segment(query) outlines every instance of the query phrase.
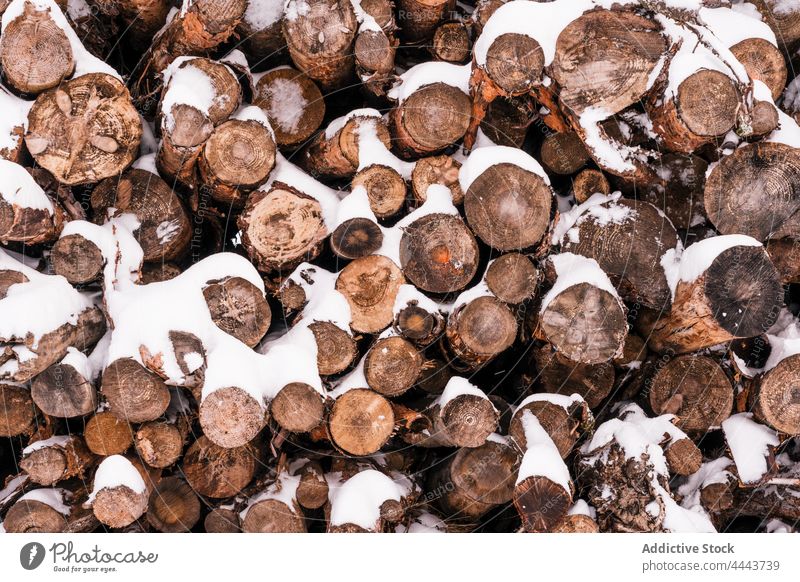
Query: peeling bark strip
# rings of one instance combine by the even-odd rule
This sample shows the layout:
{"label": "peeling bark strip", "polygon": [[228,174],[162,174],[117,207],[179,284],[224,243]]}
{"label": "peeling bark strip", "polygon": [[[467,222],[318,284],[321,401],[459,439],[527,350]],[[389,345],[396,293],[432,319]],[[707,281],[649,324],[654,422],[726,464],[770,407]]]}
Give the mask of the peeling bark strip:
{"label": "peeling bark strip", "polygon": [[139,147],[142,133],[141,121],[131,102],[129,92],[120,81],[110,75],[96,73],[79,77],[39,95],[28,116],[29,123],[25,138],[27,147],[37,163],[52,173],[60,182],[71,185],[95,182],[120,173],[132,163]]}

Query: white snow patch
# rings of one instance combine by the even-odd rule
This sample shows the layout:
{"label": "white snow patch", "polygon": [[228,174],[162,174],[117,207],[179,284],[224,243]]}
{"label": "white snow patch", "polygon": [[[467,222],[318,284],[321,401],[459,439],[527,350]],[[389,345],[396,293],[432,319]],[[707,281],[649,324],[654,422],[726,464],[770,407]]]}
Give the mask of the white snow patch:
{"label": "white snow patch", "polygon": [[25,500],[38,501],[48,505],[63,515],[70,515],[71,509],[65,502],[71,495],[67,490],[60,488],[40,488],[28,492],[21,496],[17,502]]}
{"label": "white snow patch", "polygon": [[522,150],[505,146],[490,146],[476,149],[464,160],[459,171],[459,183],[462,191],[466,192],[475,180],[491,167],[503,163],[512,164],[541,177],[549,187],[551,181],[539,162]]}
{"label": "white snow patch", "polygon": [[71,437],[66,435],[58,435],[52,437],[34,442],[25,447],[22,452],[23,456],[27,456],[36,451],[45,448],[58,446],[63,448],[71,439]]}
{"label": "white snow patch", "polygon": [[526,479],[533,476],[544,477],[563,487],[570,497],[572,496],[571,481],[569,471],[552,439],[529,409],[523,412],[522,423],[526,440],[527,448],[521,462],[516,482],[517,486]]}
{"label": "white snow patch", "polygon": [[469,81],[471,73],[471,64],[459,65],[441,61],[429,61],[414,66],[400,76],[400,82],[387,92],[387,96],[400,104],[412,94],[425,86],[437,83],[443,83],[456,88],[469,95]]}
{"label": "white snow patch", "polygon": [[104,459],[98,467],[94,477],[93,486],[91,493],[87,501],[88,505],[92,503],[98,493],[104,489],[112,489],[118,487],[125,486],[135,493],[145,493],[147,489],[145,482],[138,470],[128,459],[121,455],[112,455]]}
{"label": "white snow patch", "polygon": [[0,195],[9,205],[36,210],[45,210],[52,216],[55,211],[51,200],[24,167],[16,163],[0,158]]}
{"label": "white snow patch", "polygon": [[555,283],[542,300],[540,310],[542,314],[553,299],[572,286],[583,283],[587,283],[608,292],[617,299],[622,307],[622,303],[614,287],[605,272],[600,268],[598,263],[593,259],[570,253],[563,253],[549,257],[554,266],[557,277]]}
{"label": "white snow patch", "polygon": [[284,12],[284,0],[248,0],[246,9],[244,15],[244,21],[252,28],[257,31],[261,31],[271,26],[280,20]]}
{"label": "white snow patch", "polygon": [[370,469],[356,474],[342,484],[329,482],[329,498],[331,503],[330,526],[338,526],[346,524],[353,524],[368,530],[375,530],[380,518],[380,506],[387,500],[399,501],[408,493],[408,489],[404,486],[395,482],[392,478],[379,471]]}
{"label": "white snow patch", "polygon": [[733,415],[722,422],[722,428],[740,479],[744,484],[754,484],[759,482],[768,471],[768,463],[769,447],[778,447],[779,441],[776,431],[755,421],[752,413],[746,412]]}

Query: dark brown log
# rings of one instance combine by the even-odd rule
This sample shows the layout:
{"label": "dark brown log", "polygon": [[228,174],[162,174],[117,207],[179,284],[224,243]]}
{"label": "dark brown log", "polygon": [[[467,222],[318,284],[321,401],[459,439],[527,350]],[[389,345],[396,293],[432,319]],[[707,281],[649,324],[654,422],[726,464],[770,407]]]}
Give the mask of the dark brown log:
{"label": "dark brown log", "polygon": [[800,435],[800,383],[798,383],[798,371],[800,371],[800,355],[793,355],[783,359],[775,366],[758,379],[749,397],[749,409],[753,411],[756,418],[783,433],[790,435]]}
{"label": "dark brown log", "polygon": [[589,160],[589,155],[579,136],[573,132],[565,132],[561,133],[551,133],[545,136],[540,147],[540,158],[543,165],[553,173],[564,175],[574,174],[584,166]]}
{"label": "dark brown log", "polygon": [[134,168],[117,178],[110,178],[102,182],[92,191],[91,202],[96,222],[101,224],[110,217],[108,212],[112,207],[119,213],[133,213],[139,222],[139,227],[133,232],[144,253],[144,260],[158,262],[179,259],[189,247],[192,231],[189,216],[176,194],[159,176],[148,171]]}
{"label": "dark brown log", "polygon": [[39,9],[31,2],[25,2],[22,13],[4,26],[0,47],[0,64],[5,82],[20,94],[34,95],[57,86],[75,71],[75,62],[71,44],[64,30],[55,22],[48,9]]}
{"label": "dark brown log", "polygon": [[480,446],[487,442],[487,438],[497,430],[499,415],[490,399],[473,394],[459,394],[445,402],[435,401],[425,413],[431,422],[430,434],[421,433],[413,436],[410,442],[423,446],[466,447],[472,448]]}
{"label": "dark brown log", "polygon": [[519,304],[533,297],[537,290],[540,278],[539,272],[529,258],[525,255],[517,253],[507,253],[492,261],[488,266],[485,277],[486,284],[490,291],[500,300],[510,304]]}
{"label": "dark brown log", "polygon": [[446,330],[447,346],[452,355],[457,358],[459,363],[468,369],[475,369],[484,365],[513,344],[517,333],[517,323],[513,314],[507,306],[496,298],[489,296],[481,296],[458,308],[449,315]]}
{"label": "dark brown log", "polygon": [[436,494],[436,503],[447,515],[457,520],[476,520],[495,506],[511,502],[519,460],[518,456],[512,447],[491,440],[476,448],[461,448],[430,475],[427,490]]}
{"label": "dark brown log", "polygon": [[783,91],[787,80],[787,67],[782,53],[775,45],[762,38],[748,38],[730,47],[731,52],[744,67],[752,80],[762,81],[770,90],[773,100],[777,100]]}
{"label": "dark brown log", "polygon": [[353,8],[349,2],[337,2],[333,0],[314,0],[301,4],[296,0],[290,0],[285,7],[286,13],[282,23],[283,34],[291,57],[296,67],[318,83],[324,92],[338,88],[347,82],[353,74],[354,63],[353,52],[353,45],[358,25]]}
{"label": "dark brown log", "polygon": [[398,0],[396,4],[398,9],[398,22],[403,40],[414,44],[423,43],[431,40],[438,24],[447,19],[455,6],[455,0]]}
{"label": "dark brown log", "polygon": [[214,444],[205,436],[201,436],[187,450],[183,460],[183,472],[189,485],[200,495],[213,498],[227,498],[237,494],[252,480],[260,462],[255,448],[249,445],[233,448],[224,448]]}
{"label": "dark brown log", "polygon": [[175,476],[163,478],[150,494],[147,511],[147,521],[158,531],[166,533],[182,533],[191,531],[200,518],[200,502],[193,490],[185,481]]}
{"label": "dark brown log", "polygon": [[124,30],[126,40],[130,39],[131,45],[136,47],[147,46],[152,42],[154,36],[164,25],[169,9],[169,0],[95,0],[92,5],[104,16],[108,18],[118,18]]}
{"label": "dark brown log", "polygon": [[788,239],[778,239],[776,240],[767,240],[766,247],[770,259],[780,274],[783,283],[796,283],[800,282],[800,248],[794,240]]}
{"label": "dark brown log", "polygon": [[141,425],[136,432],[134,439],[134,443],[140,459],[149,466],[155,468],[165,468],[174,465],[183,452],[183,448],[188,431],[188,426],[179,419],[177,422],[153,421],[147,422]]}
{"label": "dark brown log", "polygon": [[538,42],[529,36],[513,32],[500,34],[487,49],[484,67],[486,78],[493,87],[503,96],[520,95],[530,90],[534,85],[538,85],[541,81],[545,62],[542,48]]}
{"label": "dark brown log", "polygon": [[296,498],[298,503],[303,507],[307,509],[317,509],[321,507],[328,501],[329,487],[324,475],[321,465],[315,461],[309,461],[302,466],[299,470],[299,474],[301,479],[296,492]]}
{"label": "dark brown log", "polygon": [[474,28],[475,39],[480,35],[486,23],[489,19],[499,7],[506,3],[507,0],[478,0],[475,4],[475,9],[471,16],[471,22]]}
{"label": "dark brown log", "polygon": [[212,197],[218,202],[236,207],[243,206],[248,193],[266,182],[275,164],[276,145],[269,128],[257,120],[230,119],[216,127],[205,143],[198,160],[198,166],[204,185],[210,188]]}
{"label": "dark brown log", "polygon": [[430,50],[434,60],[449,62],[459,64],[466,62],[470,58],[471,46],[469,31],[464,22],[460,21],[450,21],[441,24],[437,27],[433,35],[432,41],[432,45]]}
{"label": "dark brown log", "polygon": [[577,203],[581,204],[590,198],[593,194],[598,193],[606,195],[610,194],[611,190],[608,180],[605,176],[602,171],[593,169],[584,169],[573,178],[572,187],[573,194]]}
{"label": "dark brown log", "polygon": [[551,209],[553,204],[553,192],[542,177],[511,163],[498,163],[489,167],[472,182],[465,194],[464,209],[467,221],[477,236],[492,247],[501,251],[508,251],[530,248],[541,242],[549,225]]}
{"label": "dark brown log", "polygon": [[780,283],[780,277],[763,247],[734,246],[718,254],[707,270],[692,282],[679,281],[674,296],[671,310],[666,316],[654,322],[646,319],[639,323],[648,338],[648,346],[659,352],[671,350],[675,353],[686,353],[738,338],[754,337],[766,331],[774,322],[783,301],[783,289]]}
{"label": "dark brown log", "polygon": [[[82,438],[78,436],[71,436],[64,440],[52,441],[52,444],[43,445],[23,455],[20,461],[20,468],[28,474],[32,482],[45,486],[51,486],[60,481],[75,477],[82,477],[92,464],[94,457],[87,448]],[[29,446],[35,444],[30,442]]]}
{"label": "dark brown log", "polygon": [[404,393],[414,385],[415,381],[421,372],[424,361],[422,354],[408,341],[400,337],[395,336],[377,340],[365,355],[364,373],[369,387],[375,391],[387,397],[395,397]]}
{"label": "dark brown log", "polygon": [[417,301],[412,300],[399,310],[394,320],[393,327],[402,337],[419,346],[427,346],[437,340],[445,329],[445,320],[438,311],[432,312],[420,306]]}
{"label": "dark brown log", "polygon": [[346,220],[334,229],[329,238],[331,248],[336,255],[345,259],[354,259],[371,255],[380,249],[384,239],[383,232],[377,223],[368,218],[357,217]]}
{"label": "dark brown log", "polygon": [[687,438],[672,440],[667,444],[664,451],[666,460],[670,471],[678,475],[687,476],[691,475],[698,471],[701,467],[703,459],[701,451],[693,441]]}
{"label": "dark brown log", "polygon": [[431,359],[426,361],[421,374],[417,381],[416,386],[425,392],[436,395],[441,394],[452,376],[454,375],[454,371],[449,367],[447,363],[439,359]]}
{"label": "dark brown log", "polygon": [[379,164],[373,164],[357,172],[352,181],[352,189],[363,187],[366,191],[370,207],[377,218],[387,218],[395,215],[402,210],[406,200],[406,184],[401,175],[393,168]]}
{"label": "dark brown log", "polygon": [[689,355],[676,358],[663,363],[649,382],[649,402],[655,414],[675,414],[678,418],[676,425],[691,435],[701,435],[718,426],[730,415],[733,407],[734,393],[732,384],[720,366],[713,359],[700,355]]}
{"label": "dark brown log", "polygon": [[359,456],[367,455],[377,452],[386,442],[393,432],[395,416],[390,403],[378,393],[367,389],[354,389],[346,392],[337,398],[331,410],[328,421],[328,428],[334,444],[343,451],[349,454]]}
{"label": "dark brown log", "polygon": [[262,108],[267,115],[274,132],[277,145],[283,147],[295,147],[306,141],[321,126],[325,113],[325,102],[316,84],[306,75],[292,68],[282,67],[267,72],[259,80],[256,86],[256,95],[253,103]]}
{"label": "dark brown log", "polygon": [[427,199],[427,192],[429,185],[438,184],[446,186],[450,189],[453,205],[462,205],[464,194],[459,184],[458,177],[461,164],[452,157],[447,155],[441,155],[423,158],[417,161],[413,170],[411,180],[412,191],[417,204],[423,204]]}
{"label": "dark brown log", "polygon": [[241,40],[240,48],[245,54],[253,69],[263,70],[267,66],[274,66],[286,61],[286,44],[282,35],[283,3],[275,3],[270,0],[248,0],[246,9],[242,19],[236,27],[236,34]]}
{"label": "dark brown log", "polygon": [[320,251],[325,237],[327,233],[323,219],[321,206],[317,200],[285,184],[275,181],[268,190],[257,190],[250,195],[244,210],[237,220],[242,232],[242,241],[252,261],[261,271],[289,270],[304,261],[313,260]]}
{"label": "dark brown log", "polygon": [[379,30],[360,30],[355,40],[354,49],[356,70],[366,92],[379,98],[384,97],[396,78],[394,74],[396,49],[399,44],[393,33],[393,22],[390,26],[386,26]]}
{"label": "dark brown log", "polygon": [[31,499],[23,499],[14,504],[6,515],[3,524],[5,530],[10,533],[59,533],[64,531],[67,526],[66,516],[44,502]]}
{"label": "dark brown log", "polygon": [[122,358],[108,365],[103,373],[101,385],[101,392],[110,405],[111,412],[119,418],[134,423],[150,421],[160,417],[166,410],[170,399],[169,390],[162,380],[156,375],[131,358]]}
{"label": "dark brown log", "polygon": [[251,347],[255,347],[260,341],[270,327],[271,319],[271,311],[263,293],[249,281],[239,277],[233,277],[217,282],[213,282],[202,290],[213,321],[221,329]]}
{"label": "dark brown log", "polygon": [[84,438],[90,451],[97,455],[106,456],[121,454],[128,450],[133,443],[133,432],[131,426],[124,420],[118,418],[110,412],[103,411],[98,413],[86,422],[84,433]]}
{"label": "dark brown log", "polygon": [[389,326],[393,320],[393,308],[396,296],[400,286],[405,283],[405,278],[399,268],[389,259],[380,255],[372,255],[354,260],[340,272],[336,282],[336,290],[343,294],[349,303],[351,311],[351,326],[354,331],[365,333],[377,333]]}
{"label": "dark brown log", "polygon": [[[795,238],[800,236],[800,181],[800,150],[780,143],[760,142],[743,146],[728,156],[723,157],[711,171],[705,184],[704,199],[706,215],[721,234],[747,234],[759,240],[784,237]],[[764,179],[765,174],[769,176],[769,180]]]}
{"label": "dark brown log", "polygon": [[238,513],[230,509],[224,508],[215,508],[205,517],[204,524],[204,530],[208,533],[237,533],[241,532],[241,528]]}
{"label": "dark brown log", "polygon": [[754,0],[754,3],[763,17],[775,33],[779,44],[785,50],[789,50],[797,47],[800,42],[800,8],[778,0]]}
{"label": "dark brown log", "polygon": [[[65,218],[65,212],[58,203],[51,202],[51,209],[30,207],[12,202],[14,191],[25,187],[15,179],[3,184],[0,200],[0,241],[6,243],[10,241],[32,245],[51,242],[57,238],[62,229]],[[11,163],[0,160],[1,167],[5,170]]]}
{"label": "dark brown log", "polygon": [[52,248],[51,259],[55,273],[65,277],[71,284],[76,285],[88,283],[98,278],[102,271],[105,261],[99,248],[91,241],[79,234],[71,234],[58,239]]}
{"label": "dark brown log", "polygon": [[297,433],[309,432],[323,421],[324,412],[323,397],[317,390],[307,384],[296,382],[285,385],[270,403],[270,411],[272,419],[284,430]]}
{"label": "dark brown log", "polygon": [[522,519],[523,527],[526,532],[545,532],[552,531],[557,525],[563,521],[572,502],[571,494],[561,485],[544,476],[530,476],[515,485],[513,497],[514,505]]}
{"label": "dark brown log", "polygon": [[33,430],[33,425],[36,415],[36,410],[29,391],[23,387],[10,384],[0,384],[0,437],[13,437]]}
{"label": "dark brown log", "polygon": [[577,242],[572,242],[572,230],[562,243],[562,251],[578,254],[596,260],[601,268],[617,286],[620,294],[625,300],[655,308],[666,307],[670,301],[670,291],[660,261],[666,251],[675,248],[678,242],[678,236],[671,222],[650,203],[622,199],[598,207],[619,216],[610,220],[604,212],[595,215],[591,208],[575,225]]}
{"label": "dark brown log", "polygon": [[405,227],[400,243],[400,264],[405,276],[420,289],[436,293],[446,293],[464,289],[476,274],[479,258],[478,248],[474,237],[460,217],[448,214],[435,213],[423,216]]}
{"label": "dark brown log", "polygon": [[341,329],[332,323],[323,321],[310,324],[309,328],[314,335],[317,346],[317,365],[320,375],[331,375],[340,373],[347,369],[357,357],[358,353],[356,344],[352,336],[346,331]]}
{"label": "dark brown log", "polygon": [[353,115],[336,131],[328,137],[328,130],[319,133],[303,150],[301,159],[304,166],[312,175],[333,178],[349,178],[355,175],[359,167],[360,153],[360,138],[363,132],[374,131],[379,141],[388,149],[391,144],[391,138],[386,125],[383,121],[377,118],[365,115]]}
{"label": "dark brown log", "polygon": [[560,87],[559,101],[578,117],[588,108],[599,108],[611,114],[617,113],[629,106],[638,102],[647,91],[651,73],[667,48],[666,38],[660,33],[658,22],[632,12],[622,11],[599,10],[585,13],[567,25],[559,35],[551,70],[552,77]]}
{"label": "dark brown log", "polygon": [[517,408],[511,419],[508,433],[523,451],[528,448],[523,422],[523,415],[528,411],[533,414],[553,441],[562,457],[566,458],[572,450],[580,437],[587,422],[592,418],[586,402],[579,400],[571,401],[567,407],[563,406],[561,400],[543,395],[541,399],[531,401]]}
{"label": "dark brown log", "polygon": [[615,373],[613,365],[608,362],[593,365],[571,361],[558,352],[554,352],[550,346],[546,345],[532,349],[532,356],[537,374],[537,379],[544,391],[555,394],[562,394],[566,396],[576,393],[582,397],[592,409],[597,408],[608,395],[614,387]]}
{"label": "dark brown log", "polygon": [[459,89],[441,82],[437,82],[425,86],[416,91],[390,112],[389,116],[394,148],[406,158],[414,158],[437,153],[462,139],[469,128],[471,116],[471,107],[470,98]]}
{"label": "dark brown log", "polygon": [[59,182],[71,185],[94,182],[119,174],[131,164],[137,155],[142,135],[142,126],[138,113],[131,102],[130,94],[121,81],[107,74],[91,73],[63,83],[59,87],[40,94],[30,111],[25,139],[28,150],[39,165],[52,173]]}
{"label": "dark brown log", "polygon": [[245,445],[254,439],[264,426],[266,419],[266,413],[260,402],[253,396],[239,387],[231,386],[218,389],[204,396],[200,404],[199,415],[199,421],[204,433],[214,444],[227,448],[237,448]]}
{"label": "dark brown log", "polygon": [[531,106],[531,101],[526,98],[501,98],[494,99],[488,106],[484,116],[480,123],[480,129],[491,142],[500,145],[522,149],[530,126],[536,119]]}

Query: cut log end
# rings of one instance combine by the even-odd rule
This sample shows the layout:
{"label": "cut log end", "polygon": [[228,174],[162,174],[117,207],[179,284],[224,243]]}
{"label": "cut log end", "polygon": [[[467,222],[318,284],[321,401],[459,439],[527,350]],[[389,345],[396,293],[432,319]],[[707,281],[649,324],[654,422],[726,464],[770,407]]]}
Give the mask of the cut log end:
{"label": "cut log end", "polygon": [[329,416],[329,431],[334,443],[341,449],[350,454],[360,456],[372,454],[380,449],[390,437],[394,429],[394,413],[390,404],[383,396],[370,390],[362,389],[355,389],[347,392],[336,400]]}
{"label": "cut log end", "polygon": [[513,501],[516,508],[522,519],[523,527],[527,532],[550,532],[564,519],[572,501],[570,493],[565,490],[563,486],[552,481],[546,477],[532,476],[525,479],[515,486]]}
{"label": "cut log end", "polygon": [[271,417],[276,421],[281,428],[291,432],[301,433],[310,431],[322,422],[324,410],[323,399],[319,392],[307,384],[299,382],[293,382],[283,387],[270,404]]}
{"label": "cut log end", "polygon": [[214,444],[227,448],[235,448],[243,446],[253,440],[263,427],[265,422],[265,412],[261,404],[247,392],[237,387],[224,387],[216,390],[204,397],[200,405],[199,418],[204,433]]}

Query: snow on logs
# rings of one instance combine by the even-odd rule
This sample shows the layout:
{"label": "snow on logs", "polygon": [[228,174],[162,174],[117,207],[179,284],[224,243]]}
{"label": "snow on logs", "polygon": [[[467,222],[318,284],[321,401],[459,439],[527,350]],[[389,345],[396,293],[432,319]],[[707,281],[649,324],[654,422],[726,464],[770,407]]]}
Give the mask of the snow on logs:
{"label": "snow on logs", "polygon": [[[0,45],[0,373],[0,436],[11,440],[19,475],[0,475],[0,519],[4,531],[89,531],[104,527],[129,531],[296,532],[549,531],[711,531],[745,523],[738,515],[795,522],[800,516],[798,472],[800,333],[795,307],[800,87],[786,58],[796,46],[796,9],[774,0],[720,5],[691,0],[523,0],[456,3],[449,0],[281,0],[189,1],[173,8],[164,0],[99,1],[89,24],[52,0],[12,0],[3,14]],[[105,31],[126,31],[113,60],[128,80],[101,59]]]}

